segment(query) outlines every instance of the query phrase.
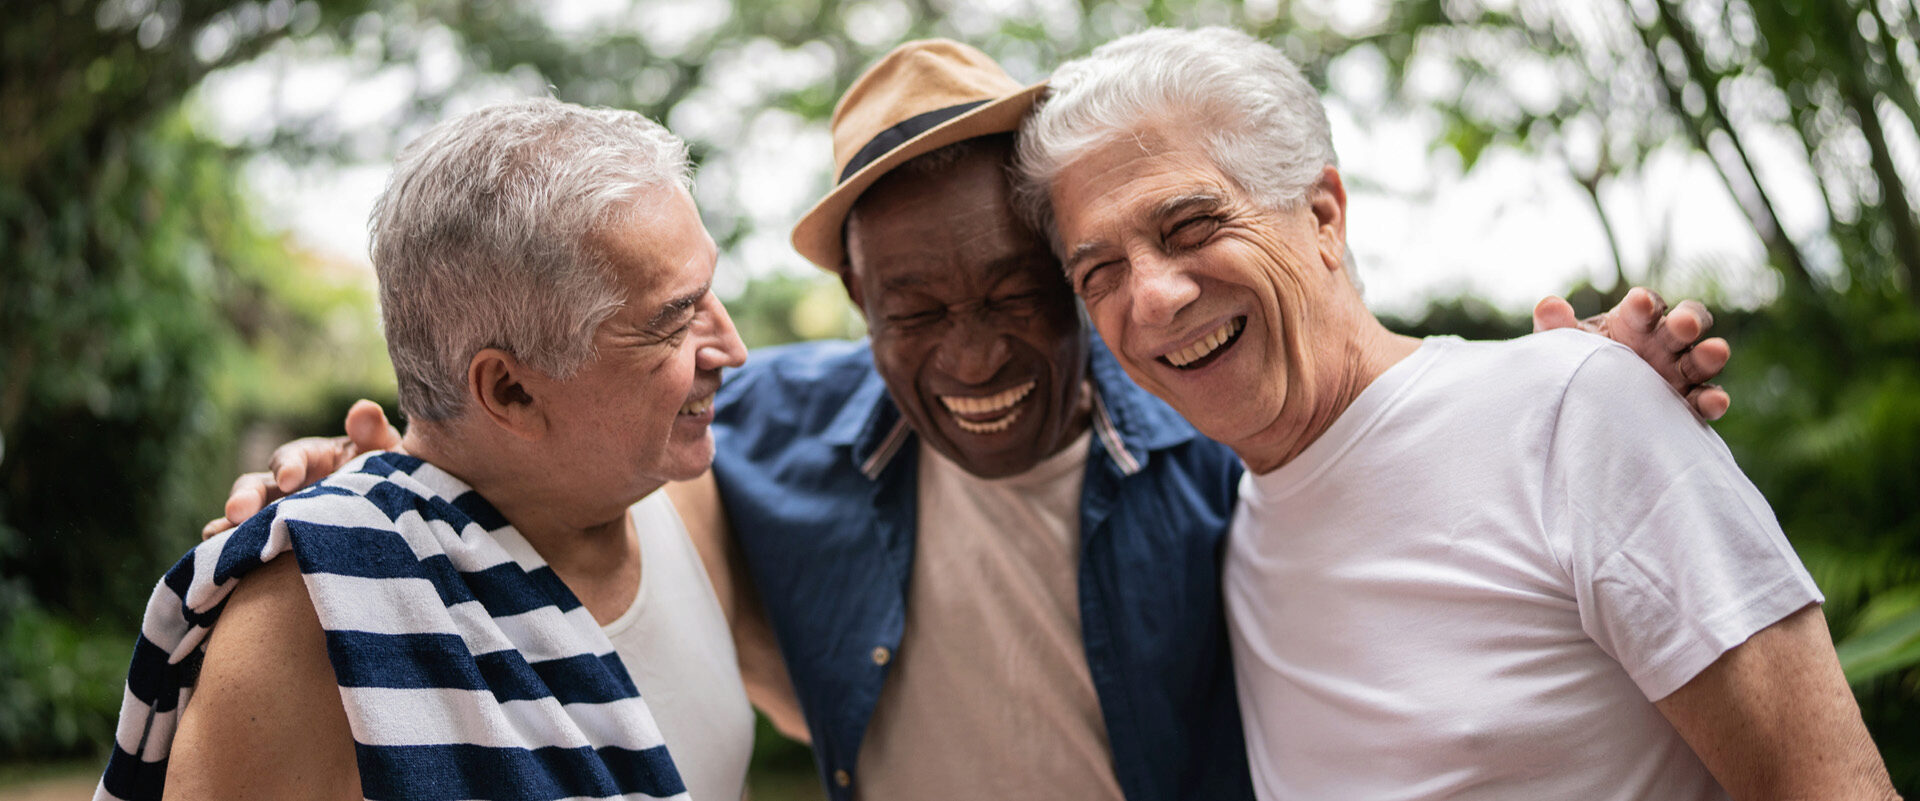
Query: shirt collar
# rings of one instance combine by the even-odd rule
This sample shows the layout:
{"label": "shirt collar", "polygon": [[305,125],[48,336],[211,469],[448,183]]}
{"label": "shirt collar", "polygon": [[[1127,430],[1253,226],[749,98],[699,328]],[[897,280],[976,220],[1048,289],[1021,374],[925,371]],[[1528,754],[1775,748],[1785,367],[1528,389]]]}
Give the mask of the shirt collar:
{"label": "shirt collar", "polygon": [[1094,430],[1109,454],[1124,473],[1131,475],[1147,462],[1149,452],[1185,444],[1201,436],[1187,421],[1158,398],[1141,388],[1126,374],[1105,344],[1097,335],[1090,335],[1089,373],[1094,387]]}

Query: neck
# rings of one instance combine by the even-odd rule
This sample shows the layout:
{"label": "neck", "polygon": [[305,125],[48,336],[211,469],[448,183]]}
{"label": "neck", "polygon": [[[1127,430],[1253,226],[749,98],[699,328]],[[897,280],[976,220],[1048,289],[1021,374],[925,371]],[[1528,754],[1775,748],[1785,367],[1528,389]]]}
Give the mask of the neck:
{"label": "neck", "polygon": [[560,470],[551,470],[525,442],[500,432],[468,431],[474,427],[458,420],[441,422],[420,421],[409,425],[402,448],[464,482],[489,502],[541,556],[562,580],[585,601],[594,585],[626,574],[639,556],[626,513],[633,500],[599,501],[581,498]]}
{"label": "neck", "polygon": [[1266,429],[1232,447],[1254,474],[1266,474],[1292,461],[1319,439],[1378,377],[1419,348],[1420,339],[1391,333],[1363,309],[1353,322],[1354,335],[1338,340],[1328,350],[1303,358],[1301,354],[1292,354],[1292,363],[1309,369],[1312,375],[1287,375],[1288,395],[1279,418]]}

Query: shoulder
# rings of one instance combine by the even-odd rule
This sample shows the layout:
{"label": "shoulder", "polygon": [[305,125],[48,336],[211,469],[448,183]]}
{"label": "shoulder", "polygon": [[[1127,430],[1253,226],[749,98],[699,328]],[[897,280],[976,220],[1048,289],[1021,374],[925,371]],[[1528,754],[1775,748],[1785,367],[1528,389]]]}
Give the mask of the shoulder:
{"label": "shoulder", "polygon": [[[337,797],[356,787],[351,733],[327,651],[326,639],[295,560],[281,557],[260,565],[235,587],[208,638],[192,702],[184,708],[169,757],[168,795],[180,797],[258,795],[289,797]],[[287,775],[305,775],[306,781],[290,784],[246,767],[263,763],[296,767]]]}
{"label": "shoulder", "polygon": [[1480,382],[1497,379],[1499,384],[1510,389],[1520,387],[1537,390],[1566,385],[1596,354],[1614,350],[1631,356],[1632,352],[1604,337],[1571,329],[1561,329],[1500,341],[1469,341],[1446,337],[1429,338],[1427,346],[1440,348],[1434,362],[1433,380],[1444,382]]}
{"label": "shoulder", "polygon": [[1710,431],[1693,413],[1685,401],[1635,352],[1621,344],[1597,335],[1568,330],[1542,333],[1518,340],[1514,344],[1541,339],[1528,353],[1537,356],[1554,381],[1563,386],[1558,395],[1558,414],[1561,428],[1589,423],[1617,430],[1661,430],[1668,434],[1687,432],[1704,434]]}
{"label": "shoulder", "polygon": [[[1503,341],[1470,341],[1449,337],[1430,337],[1417,355],[1393,369],[1413,369],[1396,404],[1426,415],[1437,413],[1490,416],[1513,424],[1523,419],[1550,423],[1570,397],[1621,384],[1622,377],[1636,379],[1625,384],[1637,388],[1644,379],[1659,383],[1658,377],[1632,351],[1604,337],[1574,330],[1556,330]],[[1666,396],[1671,392],[1658,392],[1649,397]]]}
{"label": "shoulder", "polygon": [[424,519],[442,521],[459,530],[472,523],[490,531],[507,524],[504,518],[473,490],[458,479],[416,456],[387,452],[372,452],[349,462],[337,472],[265,509],[256,518],[302,523],[352,527],[364,535],[397,530],[395,521],[408,510],[419,513]]}

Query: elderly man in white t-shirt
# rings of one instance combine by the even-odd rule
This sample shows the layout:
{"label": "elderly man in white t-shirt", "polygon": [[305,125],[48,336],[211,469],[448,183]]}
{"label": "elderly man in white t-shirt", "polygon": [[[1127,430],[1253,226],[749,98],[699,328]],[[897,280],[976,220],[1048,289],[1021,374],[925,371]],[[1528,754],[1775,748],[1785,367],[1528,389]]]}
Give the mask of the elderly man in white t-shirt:
{"label": "elderly man in white t-shirt", "polygon": [[1343,189],[1320,100],[1284,55],[1235,31],[1150,31],[1116,41],[1058,70],[1049,97],[1022,133],[1021,166],[1036,214],[1052,223],[1071,283],[1126,371],[1248,464],[1223,575],[1239,691],[1256,788],[1263,798],[1860,798],[1895,795],[1837,664],[1818,604],[1822,599],[1762,499],[1716,436],[1632,353],[1599,337],[1564,330],[1499,344],[1395,336],[1370,315],[1350,274]]}

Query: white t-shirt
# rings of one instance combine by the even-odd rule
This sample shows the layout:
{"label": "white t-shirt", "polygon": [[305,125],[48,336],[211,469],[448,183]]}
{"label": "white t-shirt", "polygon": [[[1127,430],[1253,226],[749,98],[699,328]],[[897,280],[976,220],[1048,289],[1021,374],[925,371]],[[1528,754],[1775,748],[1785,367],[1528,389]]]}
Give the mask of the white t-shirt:
{"label": "white t-shirt", "polygon": [[1063,799],[1123,801],[1081,635],[1078,591],[1080,498],[1091,432],[1023,473],[993,480],[975,476],[923,444],[918,458],[917,531],[902,640],[896,653],[884,655],[888,673],[856,762],[852,786],[857,798],[887,801]]}
{"label": "white t-shirt", "polygon": [[1377,380],[1297,459],[1266,475],[1245,477],[1225,559],[1223,580],[1239,694],[1256,788],[1262,799],[1723,799],[1725,794],[1654,705],[1756,631],[1821,598],[1761,497],[1711,430],[1630,350],[1590,334],[1558,330],[1499,344],[1432,338]]}
{"label": "white t-shirt", "polygon": [[634,602],[621,616],[603,628],[650,709],[693,801],[733,801],[743,797],[745,777],[753,746],[754,718],[741,680],[731,637],[708,576],[682,522],[664,492],[656,492],[630,508],[640,545],[642,576]]}

